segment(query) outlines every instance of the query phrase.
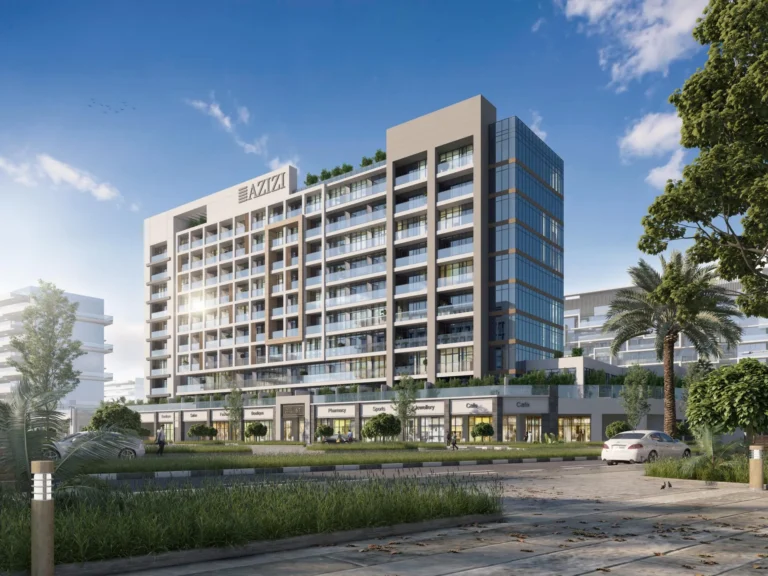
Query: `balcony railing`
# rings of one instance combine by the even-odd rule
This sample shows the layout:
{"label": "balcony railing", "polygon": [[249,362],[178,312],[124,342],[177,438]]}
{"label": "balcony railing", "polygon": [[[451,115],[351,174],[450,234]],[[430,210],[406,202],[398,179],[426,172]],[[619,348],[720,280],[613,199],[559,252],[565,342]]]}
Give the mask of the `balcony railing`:
{"label": "balcony railing", "polygon": [[229,347],[233,346],[234,342],[233,338],[229,337],[231,338],[222,338],[220,341],[220,346],[223,347]]}
{"label": "balcony railing", "polygon": [[251,313],[251,318],[254,320],[260,320],[265,318],[265,310],[256,310]]}
{"label": "balcony railing", "polygon": [[395,178],[395,186],[399,186],[424,179],[426,179],[427,175],[427,167],[425,167],[415,170]]}
{"label": "balcony railing", "polygon": [[451,246],[446,248],[439,249],[437,253],[437,258],[439,259],[451,257],[466,254],[471,254],[473,251],[473,243],[471,242]]}
{"label": "balcony railing", "polygon": [[423,207],[427,205],[427,195],[422,195],[411,199],[405,202],[401,203],[395,205],[395,212],[396,214],[407,211],[412,210]]}
{"label": "balcony railing", "polygon": [[297,328],[290,328],[286,330],[285,329],[285,333],[286,337],[294,337],[299,336],[299,329]]}
{"label": "balcony railing", "polygon": [[467,274],[462,274],[439,278],[438,279],[438,287],[444,287],[448,286],[468,283],[472,283],[474,280],[474,275],[471,273],[465,273]]}
{"label": "balcony railing", "polygon": [[220,254],[220,261],[224,261],[231,260],[233,256],[233,252],[231,251],[227,251],[229,252],[224,252]]}
{"label": "balcony railing", "polygon": [[165,252],[159,253],[152,256],[151,257],[150,262],[156,262],[168,258],[168,254],[167,251]]}
{"label": "balcony railing", "polygon": [[397,312],[395,316],[395,321],[405,321],[425,319],[427,318],[427,308],[422,308],[424,309],[406,310]]}
{"label": "balcony railing", "polygon": [[318,236],[322,234],[322,228],[323,227],[320,226],[313,228],[308,228],[305,232],[305,237],[308,238]]}
{"label": "balcony railing", "polygon": [[410,366],[395,366],[394,372],[396,376],[419,375],[423,375],[427,373],[426,367],[422,365],[418,366],[408,365]]}
{"label": "balcony railing", "polygon": [[251,297],[253,298],[257,298],[265,296],[265,292],[264,288],[257,288],[251,290]]}
{"label": "balcony railing", "polygon": [[316,300],[312,301],[309,301],[305,303],[305,311],[310,311],[317,310],[321,309],[322,305],[322,301],[320,300]]}
{"label": "balcony railing", "polygon": [[160,292],[155,292],[151,294],[150,299],[153,300],[163,299],[167,297],[168,297],[169,293],[168,291],[164,291]]}
{"label": "balcony railing", "polygon": [[218,241],[218,235],[214,234],[210,235],[207,235],[205,239],[205,243],[208,244],[213,243]]}
{"label": "balcony railing", "polygon": [[372,185],[360,188],[342,195],[327,199],[326,202],[326,208],[328,209],[362,198],[381,193],[386,191],[386,182],[384,181]]}
{"label": "balcony railing", "polygon": [[387,294],[386,288],[377,290],[363,292],[330,298],[326,299],[326,307],[331,307],[378,299],[386,298]]}
{"label": "balcony railing", "polygon": [[236,247],[234,252],[235,256],[236,257],[240,257],[245,255],[247,250],[243,247]]}
{"label": "balcony railing", "polygon": [[473,302],[468,302],[459,304],[447,305],[439,306],[437,310],[437,315],[440,316],[455,314],[465,313],[473,311]]}
{"label": "balcony railing", "polygon": [[250,319],[248,314],[239,313],[235,315],[235,322],[238,323],[242,322],[246,322]]}
{"label": "balcony railing", "polygon": [[338,220],[337,221],[326,225],[326,233],[329,233],[370,222],[383,219],[386,217],[386,210],[382,208],[377,210],[349,218]]}
{"label": "balcony railing", "polygon": [[427,234],[427,227],[425,223],[424,225],[412,226],[399,230],[395,231],[395,240],[398,240],[413,237],[422,236]]}
{"label": "balcony railing", "polygon": [[386,236],[377,236],[363,241],[356,241],[335,246],[327,249],[325,254],[328,258],[344,254],[360,251],[371,248],[384,245],[386,244]]}
{"label": "balcony railing", "polygon": [[277,238],[273,238],[270,244],[272,248],[281,246],[285,243],[283,237],[275,237]]}
{"label": "balcony railing", "polygon": [[321,260],[322,258],[322,251],[318,251],[306,254],[305,260],[308,262],[312,262]]}
{"label": "balcony railing", "polygon": [[438,203],[460,197],[465,196],[471,196],[473,193],[473,182],[467,182],[453,186],[446,190],[439,192],[437,198]]}
{"label": "balcony railing", "polygon": [[273,307],[271,311],[271,317],[283,316],[284,314],[284,308],[282,307]]}
{"label": "balcony railing", "polygon": [[307,287],[312,286],[320,285],[322,282],[322,275],[318,275],[316,276],[307,277],[305,281],[305,284]]}
{"label": "balcony railing", "polygon": [[258,230],[263,229],[265,224],[264,219],[260,219],[262,220],[252,220],[251,225],[251,229],[254,230]]}
{"label": "balcony railing", "polygon": [[459,332],[461,333],[443,334],[439,334],[437,337],[437,344],[450,344],[468,342],[473,342],[473,332]]}
{"label": "balcony railing", "polygon": [[225,304],[230,302],[231,301],[231,297],[229,295],[225,294],[220,296],[219,301],[220,304]]}
{"label": "balcony railing", "polygon": [[448,362],[438,362],[438,373],[444,373],[465,372],[473,370],[473,361],[466,360],[468,361]]}
{"label": "balcony railing", "polygon": [[235,274],[236,278],[245,278],[249,276],[250,274],[249,269],[246,268],[244,269],[237,270]]}
{"label": "balcony railing", "polygon": [[252,247],[252,251],[253,253],[258,252],[263,252],[265,248],[265,244],[263,243],[259,243],[257,244],[253,244]]}
{"label": "balcony railing", "polygon": [[247,291],[243,291],[239,292],[236,292],[235,297],[236,301],[248,299],[249,297],[249,292]]}
{"label": "balcony railing", "polygon": [[[169,352],[168,348],[163,348],[159,349],[155,349],[151,350],[151,354],[150,355],[151,357],[164,356],[169,354]],[[181,353],[181,347],[180,345],[179,350]]]}
{"label": "balcony railing", "polygon": [[191,245],[192,249],[197,248],[203,245],[203,240],[202,238],[192,239]]}
{"label": "balcony railing", "polygon": [[469,211],[461,214],[461,215],[438,221],[437,229],[440,231],[446,230],[465,225],[471,225],[474,221],[474,216],[473,211]]}
{"label": "balcony railing", "polygon": [[419,264],[426,263],[427,259],[427,255],[425,251],[424,253],[416,254],[398,258],[395,261],[395,268]]}
{"label": "balcony railing", "polygon": [[285,218],[284,214],[280,213],[276,214],[273,214],[269,216],[269,222],[270,224],[278,222],[283,221]]}
{"label": "balcony railing", "polygon": [[205,260],[205,265],[211,265],[216,264],[218,260],[216,255],[214,253],[214,255],[206,257]]}
{"label": "balcony railing", "polygon": [[178,245],[177,252],[183,252],[189,250],[190,246],[191,245],[187,242],[188,243],[181,243]]}
{"label": "balcony railing", "polygon": [[157,330],[159,331],[155,331],[151,332],[151,338],[164,337],[166,336],[170,333],[166,330]]}
{"label": "balcony railing", "polygon": [[264,265],[260,265],[258,266],[254,266],[252,269],[252,275],[257,275],[264,274],[266,271],[266,266]]}
{"label": "balcony railing", "polygon": [[198,269],[203,267],[204,262],[202,258],[198,259],[191,262],[191,269]]}
{"label": "balcony railing", "polygon": [[329,357],[348,355],[362,354],[385,351],[386,349],[386,342],[378,342],[376,343],[355,345],[336,347],[330,347],[326,349],[326,355]]}
{"label": "balcony railing", "polygon": [[375,264],[353,268],[327,274],[326,279],[327,282],[331,282],[353,278],[378,273],[386,272],[386,262],[381,262]]}
{"label": "balcony railing", "polygon": [[299,237],[298,233],[291,233],[293,234],[288,234],[285,241],[287,243],[291,243],[298,242],[299,238]]}
{"label": "balcony railing", "polygon": [[169,312],[168,309],[165,309],[160,311],[154,312],[150,315],[151,319],[154,319],[163,317],[168,316]]}
{"label": "balcony railing", "polygon": [[279,261],[274,261],[272,264],[272,269],[273,271],[282,270],[284,267],[284,261],[282,260],[277,260]]}
{"label": "balcony railing", "polygon": [[170,275],[165,271],[163,272],[157,273],[152,275],[150,279],[152,280],[150,281],[155,281],[166,280],[170,278]]}
{"label": "balcony railing", "polygon": [[246,232],[246,229],[244,225],[237,225],[235,229],[235,234],[238,235],[242,234]]}
{"label": "balcony railing", "polygon": [[473,163],[473,154],[467,154],[451,158],[444,162],[439,163],[437,167],[437,174],[439,174],[465,167],[471,166]]}
{"label": "balcony railing", "polygon": [[214,276],[215,277],[209,277],[205,279],[205,282],[206,286],[210,286],[215,285],[218,283],[218,278]]}
{"label": "balcony railing", "polygon": [[425,335],[424,337],[420,337],[402,338],[395,340],[395,348],[398,349],[421,347],[427,346],[427,339]]}
{"label": "balcony railing", "polygon": [[222,283],[230,281],[233,279],[233,275],[230,271],[229,273],[225,273],[220,276],[220,283]]}
{"label": "balcony railing", "polygon": [[294,304],[292,305],[288,305],[286,308],[286,314],[297,314],[299,309],[298,304]]}
{"label": "balcony railing", "polygon": [[167,366],[162,368],[158,368],[152,369],[150,373],[152,377],[153,376],[159,376],[168,374],[168,370]]}
{"label": "balcony railing", "polygon": [[322,333],[322,325],[318,324],[316,325],[308,325],[305,329],[306,336],[307,335],[317,335]]}
{"label": "balcony railing", "polygon": [[364,328],[379,326],[385,324],[386,324],[386,316],[378,316],[376,317],[372,317],[335,322],[330,322],[326,323],[326,332],[331,332]]}
{"label": "balcony railing", "polygon": [[307,203],[305,207],[305,213],[308,214],[317,212],[321,210],[321,204],[318,200],[318,202]]}
{"label": "balcony railing", "polygon": [[161,395],[165,395],[169,394],[169,389],[166,387],[155,387],[150,389],[150,396]]}
{"label": "balcony railing", "polygon": [[399,285],[395,286],[395,295],[403,294],[425,290],[427,289],[427,281],[419,281],[417,282],[412,282],[407,284]]}
{"label": "balcony railing", "polygon": [[289,218],[293,218],[301,215],[302,213],[302,209],[300,206],[299,208],[293,209],[288,211],[287,216]]}
{"label": "balcony railing", "polygon": [[235,343],[238,344],[248,344],[250,341],[250,336],[248,335],[242,335],[240,336],[236,336],[235,339]]}
{"label": "balcony railing", "polygon": [[271,287],[271,294],[275,294],[282,293],[284,290],[284,284],[276,284]]}

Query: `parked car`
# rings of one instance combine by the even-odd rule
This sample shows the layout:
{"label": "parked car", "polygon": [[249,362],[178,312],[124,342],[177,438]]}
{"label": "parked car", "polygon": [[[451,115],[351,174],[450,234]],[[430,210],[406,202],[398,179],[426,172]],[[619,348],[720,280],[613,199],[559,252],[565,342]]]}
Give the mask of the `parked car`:
{"label": "parked car", "polygon": [[[109,434],[113,434],[124,446],[116,451],[115,457],[121,459],[131,459],[144,456],[145,452],[144,444],[141,438],[115,432],[109,432]],[[54,460],[60,459],[69,452],[76,443],[82,441],[93,432],[79,432],[53,442],[51,447],[47,449],[47,453],[44,453],[44,457]]]}
{"label": "parked car", "polygon": [[636,463],[647,462],[652,462],[660,458],[687,458],[691,456],[690,447],[684,443],[671,437],[663,432],[652,430],[635,430],[618,434],[604,443],[600,460],[606,461],[608,465],[614,465],[620,462]]}

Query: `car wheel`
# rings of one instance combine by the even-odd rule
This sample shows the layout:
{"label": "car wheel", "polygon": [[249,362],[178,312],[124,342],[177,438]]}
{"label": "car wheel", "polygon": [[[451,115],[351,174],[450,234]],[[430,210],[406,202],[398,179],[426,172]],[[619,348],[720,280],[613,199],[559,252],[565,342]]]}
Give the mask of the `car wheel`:
{"label": "car wheel", "polygon": [[61,456],[55,449],[51,448],[47,448],[42,451],[41,457],[46,460],[59,460]]}
{"label": "car wheel", "polygon": [[613,466],[617,464],[615,463],[617,462],[608,460],[607,463],[608,466]]}
{"label": "car wheel", "polygon": [[133,459],[137,456],[136,455],[135,451],[131,449],[123,449],[118,453],[118,458],[123,459]]}
{"label": "car wheel", "polygon": [[656,451],[652,451],[648,454],[647,461],[648,462],[655,462],[658,458],[657,452]]}
{"label": "car wheel", "polygon": [[691,451],[688,449],[686,449],[683,453],[682,458],[686,459],[691,457]]}

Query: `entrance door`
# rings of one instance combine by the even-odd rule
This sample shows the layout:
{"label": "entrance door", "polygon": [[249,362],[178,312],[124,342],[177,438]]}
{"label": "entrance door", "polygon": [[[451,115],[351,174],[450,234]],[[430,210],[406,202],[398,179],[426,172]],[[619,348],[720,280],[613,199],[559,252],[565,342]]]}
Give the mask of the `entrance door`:
{"label": "entrance door", "polygon": [[304,418],[293,417],[295,418],[286,418],[283,422],[283,439],[286,441],[303,441],[304,437]]}

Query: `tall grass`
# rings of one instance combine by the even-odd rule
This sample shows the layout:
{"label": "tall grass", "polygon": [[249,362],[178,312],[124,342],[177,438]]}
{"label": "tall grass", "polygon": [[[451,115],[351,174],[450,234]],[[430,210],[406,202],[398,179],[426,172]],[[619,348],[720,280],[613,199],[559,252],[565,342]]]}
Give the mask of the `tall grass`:
{"label": "tall grass", "polygon": [[[57,498],[55,513],[55,560],[57,564],[91,561],[199,548],[236,546],[255,541],[270,540],[302,535],[389,525],[471,514],[489,514],[501,511],[501,487],[498,482],[480,483],[452,476],[420,479],[402,476],[387,478],[378,476],[357,483],[335,477],[320,482],[298,479],[278,483],[221,485],[217,483],[190,490],[179,488],[150,489],[136,494],[112,489],[89,499]],[[0,572],[27,569],[30,561],[30,502],[13,494],[0,494]]]}
{"label": "tall grass", "polygon": [[[662,459],[645,465],[646,476],[656,477],[711,481],[749,483],[749,461],[745,455],[736,455],[724,460],[720,460],[713,464],[710,458],[704,457],[694,458],[689,460],[669,459]],[[765,473],[768,478],[768,460],[764,464]]]}
{"label": "tall grass", "polygon": [[[177,454],[212,453],[235,453],[252,454],[251,446],[245,445],[202,444],[171,444],[164,447],[164,453]],[[146,444],[145,449],[147,455],[155,455],[158,450],[158,445]]]}

